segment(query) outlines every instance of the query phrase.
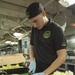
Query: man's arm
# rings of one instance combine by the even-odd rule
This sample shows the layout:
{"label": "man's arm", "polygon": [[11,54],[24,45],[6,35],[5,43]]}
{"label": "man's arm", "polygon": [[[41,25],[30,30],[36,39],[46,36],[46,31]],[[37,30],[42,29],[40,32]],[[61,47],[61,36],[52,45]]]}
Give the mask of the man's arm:
{"label": "man's arm", "polygon": [[58,68],[65,62],[66,58],[66,54],[67,54],[65,49],[60,49],[62,50],[58,50],[57,53],[58,56],[56,60],[44,71],[45,75],[49,75],[50,74]]}
{"label": "man's arm", "polygon": [[32,45],[30,45],[29,53],[30,59],[30,63],[28,67],[29,68],[29,72],[30,72],[34,73],[36,69],[36,64],[34,56],[34,50],[33,52],[34,49]]}
{"label": "man's arm", "polygon": [[29,54],[30,60],[34,60],[35,59],[34,56],[34,50],[33,52],[34,48],[32,45],[30,45],[29,50]]}

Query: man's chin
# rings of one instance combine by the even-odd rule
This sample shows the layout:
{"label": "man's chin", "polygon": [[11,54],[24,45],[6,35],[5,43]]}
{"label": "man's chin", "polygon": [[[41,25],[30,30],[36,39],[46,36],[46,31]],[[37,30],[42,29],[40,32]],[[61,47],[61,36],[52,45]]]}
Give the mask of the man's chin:
{"label": "man's chin", "polygon": [[38,29],[39,30],[43,28],[41,27],[40,27],[36,29]]}

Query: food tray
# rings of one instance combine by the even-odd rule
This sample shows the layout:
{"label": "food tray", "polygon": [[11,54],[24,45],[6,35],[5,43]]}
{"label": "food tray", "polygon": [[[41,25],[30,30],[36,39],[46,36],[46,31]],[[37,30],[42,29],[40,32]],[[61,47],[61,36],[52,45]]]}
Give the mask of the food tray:
{"label": "food tray", "polygon": [[28,73],[28,68],[14,68],[16,69],[12,69],[2,70],[9,75],[10,74],[17,74]]}

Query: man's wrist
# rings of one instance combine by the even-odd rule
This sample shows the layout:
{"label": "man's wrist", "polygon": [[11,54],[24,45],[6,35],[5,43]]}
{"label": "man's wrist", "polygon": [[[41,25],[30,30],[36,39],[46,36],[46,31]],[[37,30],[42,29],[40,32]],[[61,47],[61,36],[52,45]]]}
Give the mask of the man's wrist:
{"label": "man's wrist", "polygon": [[35,59],[36,58],[32,58],[31,60],[30,58],[30,61],[34,61]]}

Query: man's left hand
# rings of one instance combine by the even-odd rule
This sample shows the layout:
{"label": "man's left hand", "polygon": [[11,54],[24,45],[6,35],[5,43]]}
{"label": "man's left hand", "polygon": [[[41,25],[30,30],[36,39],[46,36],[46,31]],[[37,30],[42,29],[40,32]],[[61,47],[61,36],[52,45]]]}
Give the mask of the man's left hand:
{"label": "man's left hand", "polygon": [[31,75],[45,75],[44,72],[38,72],[40,73],[35,73]]}

